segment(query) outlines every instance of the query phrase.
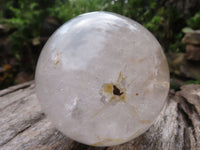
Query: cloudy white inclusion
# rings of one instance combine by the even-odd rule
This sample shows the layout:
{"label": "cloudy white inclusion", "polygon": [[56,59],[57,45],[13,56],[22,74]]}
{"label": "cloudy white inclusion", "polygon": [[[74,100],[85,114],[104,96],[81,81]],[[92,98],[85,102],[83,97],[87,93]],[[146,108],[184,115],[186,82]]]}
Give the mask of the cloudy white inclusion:
{"label": "cloudy white inclusion", "polygon": [[[82,15],[81,15],[76,19],[71,20],[69,23],[63,25],[55,34],[55,36],[57,36],[61,37],[65,35],[68,35],[62,39],[65,40],[66,45],[62,51],[65,58],[66,59],[61,59],[61,63],[63,67],[63,69],[75,70],[86,69],[88,64],[95,58],[104,47],[104,42],[108,39],[110,35],[106,32],[109,31],[117,30],[121,27],[124,26],[130,29],[130,31],[133,31],[138,30],[134,26],[127,21],[111,14],[109,15],[102,12],[100,18],[98,13],[94,12],[93,13],[89,13]],[[94,16],[98,14],[98,18]],[[75,41],[76,42],[71,42],[71,41]],[[87,18],[85,17],[88,16]],[[58,49],[60,48],[55,48]],[[65,67],[68,66],[67,68]]]}

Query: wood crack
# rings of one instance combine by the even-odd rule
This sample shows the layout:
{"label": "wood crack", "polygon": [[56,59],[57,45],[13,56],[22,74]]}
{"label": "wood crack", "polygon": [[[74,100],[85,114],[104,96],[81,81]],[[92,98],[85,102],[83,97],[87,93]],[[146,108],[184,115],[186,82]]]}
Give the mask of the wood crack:
{"label": "wood crack", "polygon": [[3,146],[9,143],[10,142],[20,134],[24,132],[28,129],[30,128],[37,123],[42,120],[46,118],[44,117],[46,117],[44,113],[41,113],[39,114],[33,118],[29,120],[25,120],[24,122],[18,123],[20,124],[24,126],[25,126],[25,127],[15,133],[13,136],[2,143],[1,142],[0,146]]}
{"label": "wood crack", "polygon": [[185,124],[184,133],[184,148],[186,149],[190,149],[191,147],[192,146],[188,143],[191,143],[191,140],[194,139],[196,144],[197,142],[198,144],[198,138],[197,140],[196,133],[194,133],[199,131],[196,131],[196,127],[193,122],[194,122],[195,117],[194,119],[192,116],[193,114],[198,112],[194,109],[196,108],[184,98],[182,96],[183,100],[182,102],[178,104],[178,110],[180,111],[180,115],[182,115],[184,119]]}
{"label": "wood crack", "polygon": [[13,93],[19,90],[25,89],[29,87],[33,84],[33,81],[29,81],[31,82],[26,82],[26,83],[14,86],[4,90],[0,91],[0,97],[2,97],[9,94]]}
{"label": "wood crack", "polygon": [[18,132],[11,138],[6,141],[0,145],[1,146],[5,145],[12,141],[15,137],[22,133],[31,127],[33,125],[30,125],[28,126],[22,130]]}
{"label": "wood crack", "polygon": [[181,106],[181,104],[178,104],[178,110],[179,110],[181,115],[182,115],[187,126],[188,127],[194,127],[192,123],[192,120],[191,119],[185,111]]}

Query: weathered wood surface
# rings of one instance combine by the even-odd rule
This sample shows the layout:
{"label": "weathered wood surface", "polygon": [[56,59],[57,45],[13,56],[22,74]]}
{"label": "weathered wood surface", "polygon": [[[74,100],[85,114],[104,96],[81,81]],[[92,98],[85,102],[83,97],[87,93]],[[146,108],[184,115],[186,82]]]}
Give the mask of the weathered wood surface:
{"label": "weathered wood surface", "polygon": [[37,98],[35,94],[35,86],[33,82],[29,82],[21,85],[19,85],[0,91],[0,150],[200,150],[200,85],[186,85],[182,87],[180,91],[176,92],[171,91],[165,108],[150,129],[145,133],[134,140],[118,146],[108,147],[93,147],[84,145],[76,142],[68,138],[55,129],[50,122],[42,112]]}

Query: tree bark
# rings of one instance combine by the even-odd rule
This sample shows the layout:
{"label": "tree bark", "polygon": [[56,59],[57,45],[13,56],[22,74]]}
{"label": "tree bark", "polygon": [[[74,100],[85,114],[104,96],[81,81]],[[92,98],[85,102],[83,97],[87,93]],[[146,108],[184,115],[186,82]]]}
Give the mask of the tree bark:
{"label": "tree bark", "polygon": [[0,150],[199,150],[200,148],[200,85],[188,85],[182,86],[179,92],[170,91],[166,106],[165,107],[157,119],[147,132],[135,139],[127,143],[121,145],[109,147],[94,147],[81,144],[70,139],[65,136],[53,127],[50,121],[46,117],[42,111],[35,93],[35,87],[34,82],[30,82],[19,85],[0,91]]}

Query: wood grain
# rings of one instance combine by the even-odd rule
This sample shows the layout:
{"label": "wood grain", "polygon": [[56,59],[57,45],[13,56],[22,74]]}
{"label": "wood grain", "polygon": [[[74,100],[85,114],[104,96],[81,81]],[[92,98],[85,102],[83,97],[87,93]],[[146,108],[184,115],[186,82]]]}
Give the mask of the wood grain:
{"label": "wood grain", "polygon": [[35,93],[35,86],[33,81],[19,85],[0,91],[0,150],[200,150],[200,85],[184,85],[179,92],[170,91],[167,103],[160,115],[148,131],[147,131],[142,135],[135,139],[127,143],[121,145],[110,147],[95,147],[89,146],[73,141],[65,136],[53,127],[51,123],[46,117],[42,111]]}

